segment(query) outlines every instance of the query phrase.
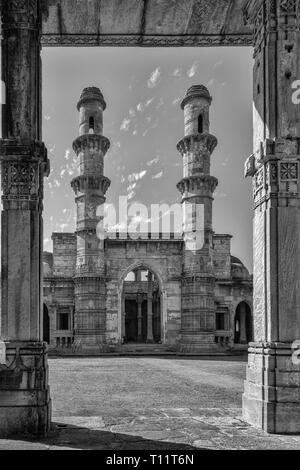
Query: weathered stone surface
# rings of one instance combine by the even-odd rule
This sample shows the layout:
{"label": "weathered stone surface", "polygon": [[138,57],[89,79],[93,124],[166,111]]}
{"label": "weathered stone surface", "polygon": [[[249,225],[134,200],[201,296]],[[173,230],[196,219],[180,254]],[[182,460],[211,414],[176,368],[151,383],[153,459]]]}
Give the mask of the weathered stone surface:
{"label": "weathered stone surface", "polygon": [[251,45],[252,40],[250,27],[244,24],[243,15],[243,0],[216,1],[200,0],[178,0],[171,2],[164,0],[141,1],[137,0],[73,0],[47,0],[47,6],[43,23],[43,45],[50,46],[64,45],[75,46],[91,46],[100,45],[131,46],[136,45],[159,46],[188,46],[201,45],[206,46],[229,45]]}
{"label": "weathered stone surface", "polygon": [[1,438],[12,435],[25,434],[46,434],[50,428],[51,410],[51,404],[48,383],[47,349],[45,343],[23,342],[6,342],[6,364],[0,364],[0,434]]}
{"label": "weathered stone surface", "polygon": [[247,379],[245,384],[244,403],[244,416],[249,422],[270,432],[296,433],[300,431],[299,404],[299,368],[290,362],[288,369],[286,358],[292,359],[292,342],[299,339],[300,331],[300,283],[299,246],[300,220],[299,187],[300,136],[299,107],[292,99],[292,82],[298,78],[300,73],[299,51],[300,47],[300,33],[299,22],[300,16],[299,1],[279,1],[268,2],[248,0],[245,12],[254,29],[254,153],[246,162],[246,175],[253,176],[254,216],[254,338],[256,345],[250,349]]}

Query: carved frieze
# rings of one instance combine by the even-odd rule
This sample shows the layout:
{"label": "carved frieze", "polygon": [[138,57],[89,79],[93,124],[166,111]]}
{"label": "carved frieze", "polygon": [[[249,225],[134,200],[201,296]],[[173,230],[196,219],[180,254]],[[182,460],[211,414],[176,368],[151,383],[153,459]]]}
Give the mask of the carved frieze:
{"label": "carved frieze", "polygon": [[120,47],[141,45],[155,47],[173,47],[192,46],[219,46],[223,45],[234,46],[252,46],[252,39],[251,35],[247,34],[236,35],[232,34],[220,35],[185,35],[181,36],[167,35],[160,36],[156,35],[144,35],[141,42],[140,36],[134,34],[122,35],[113,34],[115,35],[99,35],[95,34],[91,35],[86,34],[82,35],[78,34],[70,35],[46,34],[42,36],[42,45],[47,47],[52,46],[103,46],[116,46]]}
{"label": "carved frieze", "polygon": [[87,135],[83,135],[77,138],[73,143],[73,149],[77,155],[81,152],[88,150],[98,151],[105,155],[110,147],[110,141],[105,136],[93,134],[89,134]]}
{"label": "carved frieze", "polygon": [[76,195],[86,192],[88,190],[94,190],[99,191],[100,195],[104,196],[110,186],[111,182],[108,178],[102,175],[97,176],[87,175],[80,175],[72,180],[71,185]]}
{"label": "carved frieze", "polygon": [[180,140],[177,146],[178,151],[180,152],[182,156],[190,152],[207,152],[212,153],[217,145],[217,138],[209,133],[205,133],[201,134],[198,134],[186,136]]}
{"label": "carved frieze", "polygon": [[193,193],[196,195],[204,195],[211,196],[218,184],[217,178],[207,175],[194,175],[183,179],[177,184],[178,191],[179,190],[183,196],[188,193]]}
{"label": "carved frieze", "polygon": [[35,210],[42,208],[43,190],[43,177],[49,173],[49,162],[46,149],[43,143],[36,142],[30,143],[19,142],[8,140],[0,140],[1,177],[4,209],[13,209],[24,208]]}
{"label": "carved frieze", "polygon": [[1,6],[2,22],[3,27],[4,31],[8,29],[13,29],[17,28],[24,29],[38,29],[41,25],[41,21],[39,0],[2,0]]}
{"label": "carved frieze", "polygon": [[296,162],[290,163],[292,162],[288,163],[280,163],[280,177],[281,181],[296,180],[298,179],[298,163]]}

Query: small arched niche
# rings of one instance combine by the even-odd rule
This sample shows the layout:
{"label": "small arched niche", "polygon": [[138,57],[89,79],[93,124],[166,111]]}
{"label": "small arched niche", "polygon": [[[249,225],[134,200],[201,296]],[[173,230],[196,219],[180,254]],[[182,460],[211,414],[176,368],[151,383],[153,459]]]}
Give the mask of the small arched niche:
{"label": "small arched niche", "polygon": [[236,309],[234,321],[234,342],[237,344],[245,344],[249,343],[252,339],[252,319],[251,310],[249,306],[246,302],[242,301],[237,305]]}
{"label": "small arched niche", "polygon": [[201,114],[199,114],[198,119],[198,133],[203,133],[203,115]]}
{"label": "small arched niche", "polygon": [[92,115],[89,119],[89,132],[90,134],[94,134],[95,127],[95,123],[94,118]]}

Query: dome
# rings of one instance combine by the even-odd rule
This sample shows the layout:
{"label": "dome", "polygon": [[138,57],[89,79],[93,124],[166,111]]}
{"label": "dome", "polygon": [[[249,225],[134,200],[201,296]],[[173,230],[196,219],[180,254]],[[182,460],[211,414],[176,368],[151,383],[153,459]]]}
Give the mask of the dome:
{"label": "dome", "polygon": [[43,264],[43,274],[45,277],[50,276],[52,275],[52,271],[48,263],[44,261]]}
{"label": "dome", "polygon": [[234,256],[231,256],[231,274],[233,278],[246,280],[250,278],[251,277],[248,270],[245,266],[240,259]]}
{"label": "dome", "polygon": [[187,91],[183,100],[181,104],[181,108],[183,109],[186,104],[190,99],[197,98],[204,98],[208,100],[210,104],[212,100],[212,98],[208,89],[203,85],[192,85]]}
{"label": "dome", "polygon": [[84,88],[80,96],[79,103],[78,101],[77,107],[78,111],[84,102],[92,101],[96,101],[95,100],[100,102],[102,106],[103,111],[106,107],[106,103],[105,101],[102,93],[98,87],[88,87]]}

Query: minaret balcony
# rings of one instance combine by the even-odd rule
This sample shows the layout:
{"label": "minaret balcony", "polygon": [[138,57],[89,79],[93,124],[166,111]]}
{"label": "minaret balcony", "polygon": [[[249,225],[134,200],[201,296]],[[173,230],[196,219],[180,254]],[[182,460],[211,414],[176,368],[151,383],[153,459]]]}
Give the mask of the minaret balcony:
{"label": "minaret balcony", "polygon": [[197,152],[201,152],[205,153],[209,152],[211,154],[217,146],[217,138],[213,135],[206,132],[205,133],[188,135],[184,137],[178,142],[177,147],[178,150],[181,154],[183,156],[188,153]]}
{"label": "minaret balcony", "polygon": [[182,179],[177,185],[177,189],[179,190],[182,195],[184,199],[189,197],[198,196],[211,197],[216,188],[218,184],[217,178],[207,175],[194,175]]}
{"label": "minaret balcony", "polygon": [[104,156],[110,148],[110,142],[108,138],[102,135],[98,134],[85,134],[78,137],[74,140],[73,144],[73,148],[74,152],[78,155],[82,152],[86,150],[97,151],[101,152]]}
{"label": "minaret balcony", "polygon": [[84,193],[92,191],[98,191],[99,195],[104,196],[109,188],[111,183],[110,179],[102,175],[81,175],[76,177],[71,181],[71,185],[76,195],[77,196]]}

